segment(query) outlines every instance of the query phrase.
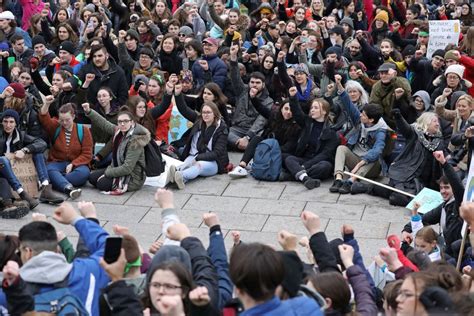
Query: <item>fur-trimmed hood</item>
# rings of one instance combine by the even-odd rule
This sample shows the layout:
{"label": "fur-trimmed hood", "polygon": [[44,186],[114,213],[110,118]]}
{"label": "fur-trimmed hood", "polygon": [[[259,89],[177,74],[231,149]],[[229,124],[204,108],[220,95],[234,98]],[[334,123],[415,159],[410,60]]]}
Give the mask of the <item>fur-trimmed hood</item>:
{"label": "fur-trimmed hood", "polygon": [[[150,141],[151,139],[150,132],[143,126],[137,123],[136,122],[135,126],[128,131],[125,137],[125,139],[129,139],[128,142],[130,143],[129,148],[130,150],[134,150],[136,149],[145,147]],[[114,138],[120,133],[120,130],[117,126]]]}
{"label": "fur-trimmed hood", "polygon": [[[237,32],[241,33],[243,37],[245,34],[250,25],[250,19],[248,15],[242,14],[239,17],[239,18],[236,25],[237,27]],[[224,31],[226,32],[230,25],[231,25],[228,18],[225,21],[225,27]]]}

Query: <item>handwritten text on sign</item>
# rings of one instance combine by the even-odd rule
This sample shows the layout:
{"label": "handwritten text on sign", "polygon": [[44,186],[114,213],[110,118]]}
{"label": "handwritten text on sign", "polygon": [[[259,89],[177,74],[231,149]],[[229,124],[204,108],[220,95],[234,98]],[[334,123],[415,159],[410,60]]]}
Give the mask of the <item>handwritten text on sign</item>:
{"label": "handwritten text on sign", "polygon": [[445,49],[447,45],[452,44],[457,45],[459,40],[460,28],[460,24],[459,20],[449,20],[441,21],[438,20],[434,21],[429,21],[429,41],[427,51],[427,58],[431,58],[432,54],[438,49]]}

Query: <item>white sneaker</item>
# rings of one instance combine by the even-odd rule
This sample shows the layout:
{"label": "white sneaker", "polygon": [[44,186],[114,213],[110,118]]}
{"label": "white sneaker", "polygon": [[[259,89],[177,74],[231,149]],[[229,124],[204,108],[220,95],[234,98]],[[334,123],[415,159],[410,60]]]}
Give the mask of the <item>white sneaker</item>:
{"label": "white sneaker", "polygon": [[179,189],[181,190],[184,189],[185,185],[182,173],[180,171],[176,171],[174,175],[174,181]]}
{"label": "white sneaker", "polygon": [[244,168],[240,167],[242,166],[237,166],[237,167],[232,170],[232,171],[228,173],[231,178],[242,178],[247,176],[248,175],[248,171]]}

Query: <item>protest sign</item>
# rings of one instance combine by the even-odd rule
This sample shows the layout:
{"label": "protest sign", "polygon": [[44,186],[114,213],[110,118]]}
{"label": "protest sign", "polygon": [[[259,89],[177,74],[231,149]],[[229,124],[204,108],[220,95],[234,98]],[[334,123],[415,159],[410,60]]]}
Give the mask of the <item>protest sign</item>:
{"label": "protest sign", "polygon": [[405,207],[409,209],[413,209],[414,203],[417,202],[422,206],[418,209],[418,213],[423,214],[441,205],[444,201],[440,193],[440,192],[435,191],[428,188],[423,188],[410,202],[410,203]]}
{"label": "protest sign", "polygon": [[13,172],[16,176],[19,181],[22,185],[23,189],[33,197],[38,197],[38,178],[35,166],[31,154],[26,154],[23,159],[15,159],[13,155],[6,155],[10,162]]}
{"label": "protest sign", "polygon": [[430,60],[432,55],[437,49],[445,49],[447,45],[451,44],[458,45],[459,38],[460,32],[460,24],[459,20],[429,20],[429,41],[426,56]]}

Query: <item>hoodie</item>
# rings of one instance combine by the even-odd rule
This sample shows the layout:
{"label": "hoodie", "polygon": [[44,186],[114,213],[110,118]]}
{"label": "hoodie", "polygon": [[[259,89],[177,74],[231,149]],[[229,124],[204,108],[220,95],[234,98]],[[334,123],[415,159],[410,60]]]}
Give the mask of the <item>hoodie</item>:
{"label": "hoodie", "polygon": [[367,159],[373,158],[368,153],[375,148],[377,152],[381,149],[380,154],[382,153],[385,146],[385,137],[383,139],[383,145],[377,141],[376,133],[381,130],[386,137],[386,131],[390,129],[382,117],[378,122],[372,126],[368,127],[364,124],[360,124],[360,135],[358,141],[355,145],[352,152],[366,161],[369,162]]}
{"label": "hoodie", "polygon": [[423,100],[424,105],[425,109],[425,111],[427,111],[429,110],[431,106],[430,98],[429,93],[423,90],[420,90],[413,94],[413,99],[418,96],[419,97]]}

